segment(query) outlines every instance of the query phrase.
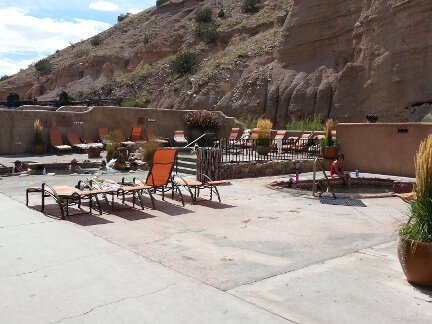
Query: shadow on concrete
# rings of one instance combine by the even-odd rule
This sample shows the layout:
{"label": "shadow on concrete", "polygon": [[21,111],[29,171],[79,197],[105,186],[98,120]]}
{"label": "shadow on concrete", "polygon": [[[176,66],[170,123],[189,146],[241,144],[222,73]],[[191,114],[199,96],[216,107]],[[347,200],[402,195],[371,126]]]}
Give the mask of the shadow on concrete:
{"label": "shadow on concrete", "polygon": [[113,223],[113,222],[103,218],[97,216],[93,214],[82,214],[73,216],[67,217],[67,221],[83,226],[89,226],[106,224]]}
{"label": "shadow on concrete", "polygon": [[215,209],[223,209],[234,208],[238,206],[236,206],[222,203],[216,202],[218,201],[213,201],[202,199],[198,199],[195,205],[199,205],[205,207]]}
{"label": "shadow on concrete", "polygon": [[412,284],[409,284],[421,293],[430,298],[432,298],[432,288],[427,288],[420,286]]}

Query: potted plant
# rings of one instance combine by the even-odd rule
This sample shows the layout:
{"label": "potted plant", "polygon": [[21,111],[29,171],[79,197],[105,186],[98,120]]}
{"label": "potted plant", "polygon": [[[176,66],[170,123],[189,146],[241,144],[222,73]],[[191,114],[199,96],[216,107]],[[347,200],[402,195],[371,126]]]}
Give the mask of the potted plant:
{"label": "potted plant", "polygon": [[257,128],[260,128],[256,142],[255,140],[256,152],[260,155],[268,155],[268,154],[271,150],[271,136],[272,122],[268,119],[258,119],[257,124]]}
{"label": "potted plant", "polygon": [[416,180],[414,188],[416,196],[416,200],[410,204],[410,217],[408,223],[401,226],[400,233],[400,240],[398,246],[398,256],[403,270],[407,278],[410,283],[432,288],[432,134],[427,139],[421,143],[416,155],[415,164],[415,170]]}
{"label": "potted plant", "polygon": [[34,123],[33,128],[33,153],[36,154],[43,154],[45,150],[44,144],[42,136],[43,127],[39,119],[37,118]]}
{"label": "potted plant", "polygon": [[338,146],[337,141],[333,138],[332,133],[334,125],[333,119],[329,119],[326,121],[325,128],[325,136],[321,141],[321,146],[320,150],[321,156],[325,159],[335,159],[337,155],[338,151]]}
{"label": "potted plant", "polygon": [[106,159],[108,163],[113,157],[114,153],[117,149],[119,146],[119,140],[117,139],[117,135],[113,132],[109,132],[108,135],[103,138],[103,142],[105,143],[106,155]]}
{"label": "potted plant", "polygon": [[155,155],[156,150],[160,147],[161,143],[157,141],[153,140],[151,140],[146,142],[141,145],[142,149],[144,150],[143,157],[144,162],[146,162],[149,167],[151,167],[153,163],[154,153]]}
{"label": "potted plant", "polygon": [[222,123],[222,118],[220,114],[216,112],[204,110],[198,110],[196,111],[190,111],[184,115],[184,123],[186,127],[189,131],[189,137],[191,141],[195,140],[205,133],[211,133],[204,139],[198,143],[202,146],[212,146],[213,140],[216,132],[220,127]]}

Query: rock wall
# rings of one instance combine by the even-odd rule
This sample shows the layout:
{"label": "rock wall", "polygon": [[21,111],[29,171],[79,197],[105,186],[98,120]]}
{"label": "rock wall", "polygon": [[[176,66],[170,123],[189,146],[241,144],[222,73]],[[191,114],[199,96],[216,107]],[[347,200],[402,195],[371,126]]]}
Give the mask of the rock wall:
{"label": "rock wall", "polygon": [[266,115],[276,120],[280,126],[295,114],[317,112],[343,121],[355,121],[364,120],[365,115],[369,113],[377,114],[381,121],[420,121],[428,113],[428,109],[421,109],[415,113],[406,107],[432,101],[432,67],[429,63],[432,53],[432,19],[432,2],[427,0],[393,0],[389,1],[355,0],[295,0],[293,9],[284,26],[277,58],[278,73],[269,90],[269,100],[277,105],[267,105]]}

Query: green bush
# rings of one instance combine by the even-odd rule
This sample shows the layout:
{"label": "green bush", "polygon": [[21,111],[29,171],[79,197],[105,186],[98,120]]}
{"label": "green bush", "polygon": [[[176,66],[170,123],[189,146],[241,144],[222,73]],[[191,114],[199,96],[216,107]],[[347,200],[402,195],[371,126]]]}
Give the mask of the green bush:
{"label": "green bush", "polygon": [[0,77],[0,82],[4,81],[12,77],[8,75],[4,75]]}
{"label": "green bush", "polygon": [[217,16],[220,18],[224,18],[225,16],[225,12],[223,8],[221,8],[218,13]]}
{"label": "green bush", "polygon": [[148,107],[148,106],[151,101],[151,100],[149,97],[145,96],[144,97],[136,99],[129,99],[125,101],[124,100],[121,104],[122,107],[129,107],[144,108]]}
{"label": "green bush", "polygon": [[51,73],[53,68],[51,63],[48,59],[47,57],[36,62],[34,66],[37,72],[42,75],[47,75]]}
{"label": "green bush", "polygon": [[208,23],[213,21],[213,13],[211,9],[209,8],[205,8],[198,10],[195,16],[195,21],[199,23]]}
{"label": "green bush", "polygon": [[97,46],[101,44],[102,42],[102,38],[98,35],[95,36],[90,39],[90,42],[92,46]]}
{"label": "green bush", "polygon": [[250,13],[257,12],[259,9],[260,0],[243,0],[242,8],[244,13]]}
{"label": "green bush", "polygon": [[258,118],[248,115],[244,115],[237,119],[242,123],[243,123],[246,128],[248,129],[252,129],[256,127]]}
{"label": "green bush", "polygon": [[184,75],[193,72],[194,68],[198,65],[199,61],[199,60],[196,54],[191,52],[184,52],[182,53],[178,53],[174,59],[171,63],[171,68],[173,72],[179,75]]}
{"label": "green bush", "polygon": [[121,13],[117,18],[117,22],[119,23],[127,18],[132,14],[130,13]]}
{"label": "green bush", "polygon": [[169,1],[171,0],[157,0],[156,3],[156,5],[157,7],[162,5],[168,2]]}
{"label": "green bush", "polygon": [[318,114],[317,115],[309,116],[305,116],[298,119],[294,119],[287,124],[286,127],[287,130],[313,131],[322,131],[323,129],[322,119],[322,115]]}
{"label": "green bush", "polygon": [[198,24],[195,29],[195,35],[199,38],[203,40],[208,43],[216,43],[219,37],[219,34],[215,26],[205,26],[201,24]]}

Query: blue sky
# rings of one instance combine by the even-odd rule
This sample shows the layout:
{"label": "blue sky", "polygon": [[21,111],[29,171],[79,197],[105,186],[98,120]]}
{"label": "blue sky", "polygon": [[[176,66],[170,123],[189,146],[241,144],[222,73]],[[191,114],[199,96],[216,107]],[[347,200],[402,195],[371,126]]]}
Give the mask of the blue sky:
{"label": "blue sky", "polygon": [[34,62],[55,52],[55,50],[64,48],[75,42],[86,39],[107,29],[117,22],[117,16],[123,13],[135,13],[155,5],[156,0],[141,0],[119,1],[112,0],[100,1],[95,0],[91,1],[31,0],[0,0],[0,76],[14,74]]}

